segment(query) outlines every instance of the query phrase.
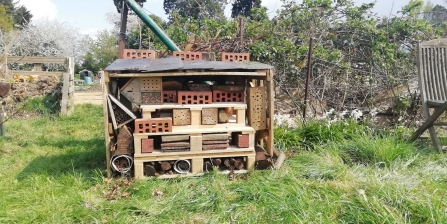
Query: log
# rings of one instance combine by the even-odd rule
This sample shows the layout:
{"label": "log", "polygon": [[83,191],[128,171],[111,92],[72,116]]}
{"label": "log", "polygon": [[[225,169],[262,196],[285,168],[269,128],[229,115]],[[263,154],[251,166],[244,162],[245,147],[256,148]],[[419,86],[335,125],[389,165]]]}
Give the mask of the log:
{"label": "log", "polygon": [[155,176],[156,172],[155,168],[153,167],[155,166],[149,165],[145,165],[144,170],[144,175],[147,176]]}
{"label": "log", "polygon": [[273,164],[271,160],[261,160],[257,162],[256,168],[260,170],[264,170],[272,166]]}
{"label": "log", "polygon": [[163,90],[182,90],[183,85],[182,84],[182,83],[175,81],[166,81],[162,83]]}
{"label": "log", "polygon": [[160,162],[161,166],[161,169],[165,171],[166,171],[170,170],[172,166],[170,166],[172,165],[168,162],[163,161],[165,162]]}
{"label": "log", "polygon": [[234,163],[235,168],[241,170],[245,168],[245,164],[243,160],[241,159],[236,159]]}
{"label": "log", "polygon": [[228,158],[224,159],[224,163],[223,161],[224,167],[225,165],[228,169],[230,166],[230,160]]}
{"label": "log", "polygon": [[214,166],[220,166],[222,162],[221,159],[217,158],[216,159],[212,159],[212,164],[213,162]]}
{"label": "log", "polygon": [[284,153],[280,153],[280,154],[277,158],[276,162],[274,166],[275,169],[280,169],[282,166],[283,162],[284,162],[286,157]]}

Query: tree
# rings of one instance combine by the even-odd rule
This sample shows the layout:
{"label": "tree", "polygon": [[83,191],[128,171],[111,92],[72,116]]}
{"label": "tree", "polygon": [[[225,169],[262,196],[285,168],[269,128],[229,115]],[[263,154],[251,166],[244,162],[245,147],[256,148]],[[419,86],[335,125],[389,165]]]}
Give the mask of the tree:
{"label": "tree", "polygon": [[249,17],[252,8],[261,8],[261,0],[235,0],[233,4],[232,5],[232,12],[231,17],[234,18],[238,17],[240,15],[245,17]]}
{"label": "tree", "polygon": [[19,5],[21,1],[13,2],[13,0],[0,0],[0,5],[3,5],[10,16],[13,18],[14,24],[21,25],[18,27],[22,27],[24,26],[31,21],[31,20],[33,16],[30,12],[25,6],[21,5]]}
{"label": "tree", "polygon": [[6,31],[12,30],[14,22],[11,16],[7,11],[6,7],[2,5],[0,5],[0,29]]}
{"label": "tree", "polygon": [[95,72],[105,68],[110,64],[117,59],[118,55],[117,40],[117,35],[110,31],[106,30],[101,30],[97,35],[96,40],[92,40],[90,46],[88,53],[84,56],[83,61],[82,68]]}
{"label": "tree", "polygon": [[164,4],[163,7],[166,13],[170,15],[172,19],[172,14],[176,13],[182,17],[196,19],[194,20],[213,19],[220,20],[225,19],[224,13],[223,9],[226,3],[226,0],[164,0]]}

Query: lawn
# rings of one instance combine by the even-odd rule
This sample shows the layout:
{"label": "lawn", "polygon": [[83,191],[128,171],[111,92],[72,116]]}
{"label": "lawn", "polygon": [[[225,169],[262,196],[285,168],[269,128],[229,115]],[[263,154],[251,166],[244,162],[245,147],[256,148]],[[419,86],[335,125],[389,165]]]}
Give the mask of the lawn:
{"label": "lawn", "polygon": [[447,223],[447,157],[428,147],[407,143],[392,131],[379,133],[366,131],[359,124],[340,126],[333,125],[331,129],[316,123],[300,129],[292,130],[279,127],[276,133],[277,146],[290,156],[280,170],[255,171],[238,176],[230,182],[225,174],[210,173],[198,178],[183,178],[164,180],[155,179],[134,181],[123,179],[105,179],[105,153],[103,133],[102,107],[84,104],[76,107],[74,114],[68,117],[48,116],[26,120],[12,119],[5,124],[6,135],[0,139],[0,223],[227,223]]}

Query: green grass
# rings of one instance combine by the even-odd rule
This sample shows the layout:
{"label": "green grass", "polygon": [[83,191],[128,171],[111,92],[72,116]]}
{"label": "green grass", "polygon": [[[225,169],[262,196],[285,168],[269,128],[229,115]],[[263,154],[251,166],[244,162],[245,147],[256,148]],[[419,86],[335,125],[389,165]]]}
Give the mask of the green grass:
{"label": "green grass", "polygon": [[[278,145],[291,154],[281,170],[255,171],[251,173],[237,176],[234,181],[229,181],[225,175],[211,173],[199,178],[183,178],[167,180],[154,179],[134,182],[121,179],[110,180],[104,179],[106,165],[103,138],[102,108],[90,105],[76,106],[74,115],[68,117],[50,116],[28,120],[11,120],[6,123],[6,136],[0,139],[0,223],[204,223],[446,223],[447,196],[447,158],[432,149],[419,148],[402,140],[396,135],[386,132],[375,134],[354,123],[350,132],[342,128],[333,129],[334,134],[321,130],[321,123],[294,130],[277,130]],[[310,136],[312,130],[320,136]]]}

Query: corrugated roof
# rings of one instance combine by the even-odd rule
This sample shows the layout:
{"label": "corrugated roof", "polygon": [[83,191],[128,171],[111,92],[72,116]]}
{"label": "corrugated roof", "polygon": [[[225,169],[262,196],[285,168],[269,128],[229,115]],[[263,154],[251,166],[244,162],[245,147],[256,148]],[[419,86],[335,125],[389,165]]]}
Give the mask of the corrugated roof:
{"label": "corrugated roof", "polygon": [[194,61],[184,61],[179,57],[169,57],[171,58],[151,59],[118,59],[108,66],[104,71],[137,72],[160,72],[165,71],[188,70],[257,70],[269,69],[274,68],[269,65],[256,62],[234,62],[212,61],[206,61],[202,60]]}

